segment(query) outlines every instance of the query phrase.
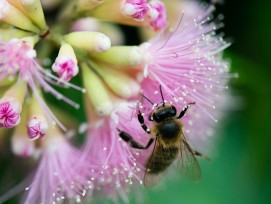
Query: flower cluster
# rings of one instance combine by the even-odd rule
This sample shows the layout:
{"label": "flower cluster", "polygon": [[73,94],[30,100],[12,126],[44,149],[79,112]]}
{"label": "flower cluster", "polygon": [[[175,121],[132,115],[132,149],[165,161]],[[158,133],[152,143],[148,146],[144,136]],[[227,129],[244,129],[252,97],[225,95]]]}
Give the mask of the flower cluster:
{"label": "flower cluster", "polygon": [[[183,4],[177,1],[173,3],[180,10],[184,10],[180,18],[171,25],[167,24],[167,15],[176,15],[166,10],[167,5],[158,0],[89,0],[67,1],[13,0],[0,0],[0,130],[9,129],[11,136],[11,150],[17,157],[28,157],[38,162],[32,181],[26,180],[24,203],[51,203],[80,202],[84,200],[103,199],[122,200],[128,203],[130,189],[136,189],[144,183],[144,175],[147,170],[146,164],[154,146],[145,150],[135,149],[134,146],[144,147],[152,136],[155,140],[156,135],[148,135],[154,122],[147,118],[160,104],[170,104],[176,107],[177,115],[191,103],[195,103],[182,120],[185,138],[193,148],[205,152],[209,137],[213,134],[213,128],[226,104],[227,94],[227,83],[230,76],[228,63],[222,57],[222,51],[230,45],[215,33],[222,26],[212,20],[213,6],[200,7],[196,2]],[[72,105],[74,113],[81,110],[83,105],[87,113],[87,126],[81,125],[80,130],[86,129],[85,143],[76,148],[69,140],[68,131],[75,118],[62,112],[66,105]],[[123,34],[115,23],[133,26],[156,33],[156,36],[139,45],[131,46],[123,45]],[[71,99],[73,91],[63,91],[68,88],[76,90],[76,99],[83,98],[84,104]],[[45,11],[55,8],[59,12],[45,18]],[[53,105],[50,101],[64,101],[63,106],[60,102]],[[0,202],[4,202],[9,196],[0,197]],[[56,100],[48,98],[48,93],[55,97]],[[3,138],[8,134],[1,133]],[[5,145],[1,139],[0,145]],[[126,137],[119,137],[124,133]]]}

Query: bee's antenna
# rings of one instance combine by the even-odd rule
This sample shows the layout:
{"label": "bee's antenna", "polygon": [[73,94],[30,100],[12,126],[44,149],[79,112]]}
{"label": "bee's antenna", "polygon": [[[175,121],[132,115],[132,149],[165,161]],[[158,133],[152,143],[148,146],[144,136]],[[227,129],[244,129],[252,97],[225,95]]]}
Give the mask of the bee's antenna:
{"label": "bee's antenna", "polygon": [[141,94],[145,99],[153,105],[154,105],[154,103],[144,95],[142,94]]}
{"label": "bee's antenna", "polygon": [[159,86],[160,92],[162,99],[163,106],[165,106],[165,101],[163,96],[161,84]]}

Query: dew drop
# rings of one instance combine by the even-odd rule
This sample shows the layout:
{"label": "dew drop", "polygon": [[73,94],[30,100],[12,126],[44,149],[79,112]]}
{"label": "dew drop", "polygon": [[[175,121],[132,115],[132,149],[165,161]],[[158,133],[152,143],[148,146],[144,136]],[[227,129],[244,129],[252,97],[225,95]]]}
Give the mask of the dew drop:
{"label": "dew drop", "polygon": [[76,202],[78,203],[82,202],[81,201],[80,197],[78,196],[77,195]]}
{"label": "dew drop", "polygon": [[86,194],[86,190],[83,190],[82,195],[83,196],[87,195]]}

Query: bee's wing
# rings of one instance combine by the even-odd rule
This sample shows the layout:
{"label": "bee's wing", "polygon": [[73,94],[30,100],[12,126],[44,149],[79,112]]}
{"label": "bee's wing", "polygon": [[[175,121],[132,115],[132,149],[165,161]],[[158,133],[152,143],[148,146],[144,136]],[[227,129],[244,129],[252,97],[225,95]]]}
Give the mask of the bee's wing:
{"label": "bee's wing", "polygon": [[155,186],[160,182],[162,178],[164,178],[165,171],[163,171],[157,174],[152,174],[145,172],[144,179],[144,186],[148,188],[151,188]]}
{"label": "bee's wing", "polygon": [[181,142],[180,153],[180,160],[181,172],[190,179],[194,181],[199,181],[201,177],[201,171],[193,150],[187,142],[184,136]]}
{"label": "bee's wing", "polygon": [[[163,155],[159,154],[161,155],[158,157],[156,156],[159,150],[160,146],[159,142],[156,138],[153,150],[151,155],[147,163],[145,172],[144,177],[144,185],[147,187],[152,187],[156,185],[161,179],[164,175],[165,171],[160,172],[156,173],[154,173],[152,172],[156,170],[153,170],[153,169],[155,165],[163,164],[163,161],[160,160],[163,160]],[[159,162],[158,160],[159,158]]]}

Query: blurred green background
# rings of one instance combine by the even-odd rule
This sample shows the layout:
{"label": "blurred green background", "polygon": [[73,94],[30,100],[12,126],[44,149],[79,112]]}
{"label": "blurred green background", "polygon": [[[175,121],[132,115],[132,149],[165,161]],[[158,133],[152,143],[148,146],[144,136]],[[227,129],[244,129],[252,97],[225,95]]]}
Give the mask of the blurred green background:
{"label": "blurred green background", "polygon": [[239,79],[234,79],[231,83],[231,89],[235,96],[240,96],[239,100],[240,104],[229,104],[234,108],[225,118],[222,122],[223,126],[217,133],[217,139],[214,145],[214,153],[211,163],[201,160],[200,163],[203,173],[201,182],[196,184],[186,180],[185,178],[177,178],[172,181],[167,182],[165,189],[161,190],[149,190],[145,193],[146,199],[143,203],[168,204],[173,204],[177,203],[188,204],[196,204],[200,203],[213,204],[266,204],[271,203],[271,89],[271,16],[271,1],[266,0],[258,1],[249,0],[245,1],[231,0],[225,0],[223,5],[218,5],[218,11],[221,11],[225,16],[225,26],[224,31],[233,43],[231,47],[226,51],[226,58],[230,57],[232,62],[232,72],[239,72]]}

